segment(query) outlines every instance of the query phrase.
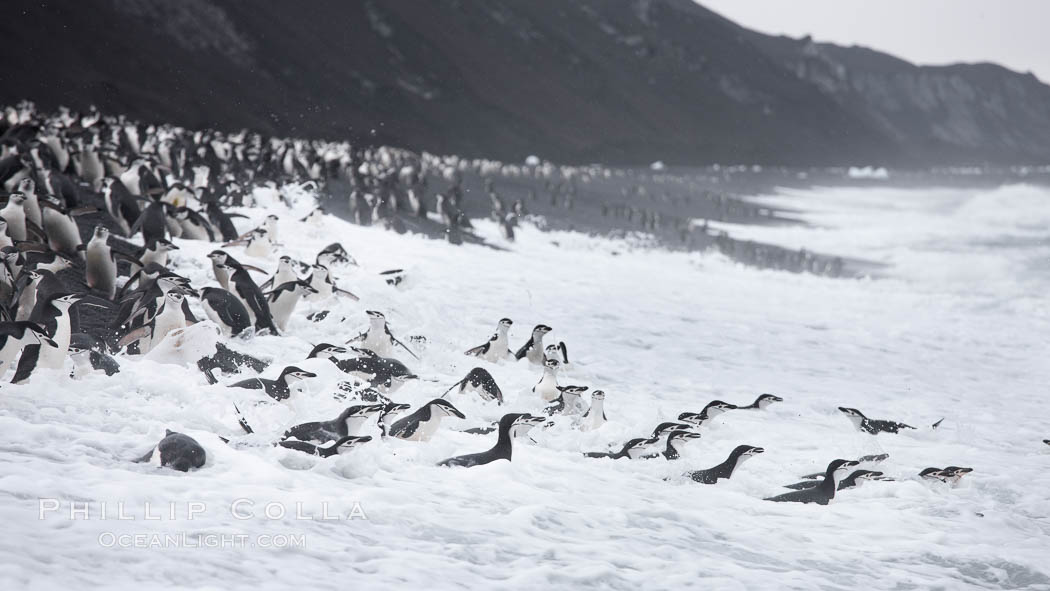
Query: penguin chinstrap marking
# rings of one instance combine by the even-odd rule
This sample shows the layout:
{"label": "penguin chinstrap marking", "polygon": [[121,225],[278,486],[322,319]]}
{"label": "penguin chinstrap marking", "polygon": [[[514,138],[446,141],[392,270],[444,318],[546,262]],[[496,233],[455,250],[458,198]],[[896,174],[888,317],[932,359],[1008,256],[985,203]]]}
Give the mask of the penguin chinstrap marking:
{"label": "penguin chinstrap marking", "polygon": [[306,371],[294,366],[287,366],[275,380],[261,378],[251,378],[229,385],[229,387],[249,389],[261,389],[270,397],[275,400],[280,401],[288,399],[292,392],[292,387],[309,378],[317,377],[314,373]]}
{"label": "penguin chinstrap marking", "polygon": [[600,428],[607,420],[604,410],[605,393],[601,390],[594,390],[591,394],[591,401],[590,406],[583,416],[579,426],[580,431],[590,431]]}
{"label": "penguin chinstrap marking", "polygon": [[667,460],[675,460],[679,459],[683,448],[689,441],[698,439],[702,436],[698,433],[686,430],[674,430],[669,433],[667,438],[666,447],[662,455]]}
{"label": "penguin chinstrap marking", "polygon": [[713,418],[730,410],[734,410],[740,408],[735,405],[719,400],[710,401],[700,412],[686,412],[682,413],[678,416],[678,420],[698,427],[705,426]]}
{"label": "penguin chinstrap marking", "polygon": [[415,411],[392,424],[388,431],[388,436],[411,441],[429,441],[437,431],[443,418],[447,416],[454,416],[463,420],[466,416],[446,400],[438,398],[427,403]]}
{"label": "penguin chinstrap marking", "polygon": [[497,443],[490,449],[483,452],[453,457],[439,462],[438,466],[449,467],[472,467],[487,464],[497,460],[512,461],[513,445],[513,440],[527,432],[545,420],[543,417],[535,416],[525,413],[511,413],[503,416],[499,422]]}
{"label": "penguin chinstrap marking", "polygon": [[303,423],[290,428],[282,436],[283,440],[293,439],[320,444],[340,439],[352,435],[358,435],[365,424],[370,418],[384,412],[386,408],[386,404],[375,404],[371,405],[356,405],[348,407],[334,419],[327,421],[319,421]]}
{"label": "penguin chinstrap marking", "polygon": [[856,465],[860,462],[849,460],[838,459],[831,462],[826,469],[824,480],[812,488],[792,492],[764,499],[769,501],[782,502],[814,503],[823,505],[827,505],[835,496],[839,483],[846,475],[850,468]]}
{"label": "penguin chinstrap marking", "polygon": [[853,408],[843,407],[838,407],[838,410],[845,414],[854,424],[858,430],[874,435],[885,432],[896,434],[903,429],[915,429],[915,427],[905,424],[887,420],[883,420],[869,419],[858,410]]}
{"label": "penguin chinstrap marking", "polygon": [[771,405],[776,402],[783,402],[784,398],[768,393],[764,393],[759,395],[753,403],[749,405],[736,407],[739,409],[744,410],[760,410],[768,408]]}
{"label": "penguin chinstrap marking", "polygon": [[206,453],[203,447],[194,439],[184,434],[166,430],[166,436],[151,450],[136,462],[150,463],[157,466],[166,467],[187,473],[190,469],[200,469],[206,462]]}
{"label": "penguin chinstrap marking", "polygon": [[539,394],[542,400],[546,402],[552,402],[558,398],[561,394],[557,380],[557,375],[560,364],[556,359],[547,359],[543,362],[544,366],[543,374],[539,382],[532,388],[532,392]]}
{"label": "penguin chinstrap marking", "polygon": [[585,386],[567,385],[569,386],[559,386],[559,395],[553,402],[553,403],[545,408],[544,412],[548,415],[560,414],[565,415],[578,415],[585,410],[582,396],[589,388]]}
{"label": "penguin chinstrap marking", "polygon": [[689,478],[695,482],[706,484],[716,484],[719,479],[729,479],[739,466],[746,460],[758,454],[764,453],[764,448],[748,445],[740,445],[733,450],[725,461],[709,469],[692,471],[685,473]]}
{"label": "penguin chinstrap marking", "polygon": [[509,349],[509,341],[508,332],[513,323],[512,319],[504,318],[499,321],[496,331],[490,338],[488,342],[468,350],[464,354],[483,358],[491,362],[498,362],[507,359],[513,354]]}
{"label": "penguin chinstrap marking", "polygon": [[543,337],[553,330],[550,326],[540,324],[535,326],[530,337],[515,354],[515,359],[519,360],[524,357],[528,359],[530,363],[537,365],[542,365],[546,359],[546,355],[543,345]]}
{"label": "penguin chinstrap marking", "polygon": [[461,394],[467,391],[475,392],[484,400],[489,401],[494,400],[499,404],[503,404],[504,401],[502,392],[490,372],[480,367],[476,367],[469,371],[467,375],[461,380],[449,388],[442,397],[445,396],[454,390]]}
{"label": "penguin chinstrap marking", "polygon": [[973,469],[967,467],[949,466],[942,469],[933,467],[922,470],[919,474],[920,478],[931,480],[936,480],[953,485],[958,483],[963,476],[973,471]]}
{"label": "penguin chinstrap marking", "polygon": [[296,440],[284,440],[277,443],[278,446],[289,449],[325,458],[337,455],[345,454],[358,447],[372,440],[372,436],[346,436],[337,440],[329,446],[318,445],[308,442]]}

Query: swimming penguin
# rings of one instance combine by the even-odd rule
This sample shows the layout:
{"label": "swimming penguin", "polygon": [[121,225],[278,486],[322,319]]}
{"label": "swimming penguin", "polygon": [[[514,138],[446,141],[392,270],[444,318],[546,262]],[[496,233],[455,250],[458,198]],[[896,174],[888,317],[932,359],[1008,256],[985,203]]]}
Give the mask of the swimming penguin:
{"label": "swimming penguin", "polygon": [[740,445],[733,450],[725,461],[709,469],[692,471],[685,474],[695,482],[706,484],[716,484],[719,479],[729,479],[737,468],[746,460],[758,454],[764,453],[764,448],[748,445]]}
{"label": "swimming penguin", "polygon": [[539,382],[532,388],[532,392],[539,394],[542,400],[549,402],[556,400],[561,395],[557,381],[557,374],[560,364],[556,359],[548,359],[544,361],[544,372]]}
{"label": "swimming penguin", "polygon": [[825,472],[825,479],[818,485],[809,489],[795,491],[764,499],[769,501],[784,502],[815,503],[823,505],[827,505],[835,496],[838,484],[846,475],[850,469],[859,462],[841,459],[836,459],[829,464]]}
{"label": "swimming penguin", "polygon": [[347,436],[339,439],[330,445],[326,447],[302,441],[292,440],[285,440],[278,442],[278,446],[306,453],[324,458],[347,453],[357,447],[372,440],[372,436]]}
{"label": "swimming penguin", "polygon": [[342,411],[335,419],[328,421],[317,421],[300,424],[290,428],[283,434],[282,439],[295,439],[307,442],[323,443],[352,435],[358,435],[364,425],[372,416],[377,415],[385,410],[385,404],[375,404],[373,405],[359,405],[351,406]]}
{"label": "swimming penguin", "polygon": [[150,463],[154,465],[171,468],[178,471],[187,472],[191,469],[201,468],[205,464],[206,456],[204,448],[194,439],[184,434],[166,430],[166,435],[151,451],[136,462]]}
{"label": "swimming penguin", "polygon": [[286,330],[288,323],[295,308],[301,298],[318,292],[304,281],[296,280],[279,285],[272,291],[266,294],[266,301],[274,322],[281,331]]}
{"label": "swimming penguin", "polygon": [[537,365],[542,365],[545,360],[545,353],[542,340],[544,336],[553,329],[548,326],[540,324],[535,326],[532,332],[532,335],[525,343],[515,354],[515,359],[519,360],[526,356],[531,363]]}
{"label": "swimming penguin", "polygon": [[45,328],[33,322],[25,321],[14,321],[10,322],[0,322],[0,377],[2,377],[8,366],[27,345],[43,345],[57,349],[58,345],[47,334]]}
{"label": "swimming penguin", "polygon": [[730,410],[739,408],[735,405],[718,400],[714,400],[707,404],[702,411],[698,413],[690,412],[681,413],[678,418],[679,421],[689,423],[697,427],[702,426],[711,419]]}
{"label": "swimming penguin", "polygon": [[468,372],[464,378],[450,387],[442,397],[443,397],[453,390],[458,388],[458,393],[461,394],[468,390],[478,393],[482,399],[487,401],[496,400],[498,405],[503,403],[503,396],[501,391],[492,375],[486,370],[480,367],[476,367]]}
{"label": "swimming penguin", "polygon": [[463,420],[466,416],[445,399],[438,398],[429,402],[410,414],[392,424],[388,432],[389,436],[412,441],[429,441],[436,432],[444,416],[455,416]]}
{"label": "swimming penguin", "polygon": [[511,413],[503,416],[499,422],[497,443],[492,448],[484,452],[453,457],[439,462],[438,466],[451,467],[472,467],[487,464],[497,460],[503,460],[512,461],[513,441],[545,420],[543,417],[535,416],[525,413]]}
{"label": "swimming penguin", "polygon": [[386,425],[411,408],[409,404],[390,402],[386,402],[383,409],[379,414],[377,421],[382,436],[387,437],[387,430]]}
{"label": "swimming penguin", "polygon": [[594,390],[591,394],[591,401],[590,406],[584,414],[579,426],[581,431],[590,431],[600,428],[607,420],[604,410],[605,393],[601,390]]}
{"label": "swimming penguin", "polygon": [[313,348],[307,355],[307,359],[312,359],[316,358],[333,360],[333,361],[338,359],[338,355],[343,355],[349,352],[346,348],[328,343],[320,343]]}
{"label": "swimming penguin", "polygon": [[290,281],[297,281],[299,278],[294,269],[291,257],[284,255],[279,258],[277,270],[267,281],[260,285],[260,289],[269,289],[281,285]]}
{"label": "swimming penguin", "polygon": [[108,243],[109,235],[109,230],[103,226],[97,224],[92,238],[86,248],[85,278],[87,286],[102,292],[107,299],[113,299],[116,292],[116,286],[117,268],[113,253]]}
{"label": "swimming penguin", "polygon": [[933,467],[924,469],[920,472],[919,476],[925,479],[936,480],[950,484],[957,484],[964,475],[973,471],[973,469],[964,467],[949,466],[942,469]]}
{"label": "swimming penguin", "polygon": [[229,291],[238,298],[248,311],[252,318],[257,331],[267,330],[274,335],[279,335],[280,331],[274,323],[267,299],[243,266],[235,267],[230,267],[228,258],[226,263],[215,265],[218,270],[227,274],[229,278]]}
{"label": "swimming penguin", "polygon": [[349,359],[332,359],[333,363],[343,372],[354,376],[360,379],[369,381],[371,387],[392,391],[401,385],[404,380],[394,378],[415,379],[416,377],[405,364],[394,358],[381,357],[368,349],[352,348],[362,356]]}
{"label": "swimming penguin", "polygon": [[[859,481],[875,479],[882,476],[883,472],[868,470],[855,470],[845,478],[838,484],[837,490],[843,490],[859,486]],[[807,480],[787,485],[783,487],[795,490],[806,490],[820,485],[822,478],[815,480]]]}
{"label": "swimming penguin", "polygon": [[316,377],[314,373],[306,371],[294,366],[287,366],[275,380],[271,380],[257,377],[244,380],[229,385],[230,388],[261,389],[270,397],[278,401],[287,400],[290,396],[294,385],[306,379]]}
{"label": "swimming penguin", "polygon": [[101,339],[85,333],[74,333],[71,337],[69,348],[69,355],[74,362],[74,377],[79,377],[92,372],[102,370],[108,377],[120,372],[119,363],[105,352],[105,345]]}
{"label": "swimming penguin", "polygon": [[689,441],[701,438],[701,434],[695,432],[684,430],[675,430],[670,432],[667,439],[666,448],[662,454],[665,459],[670,460],[674,460],[679,459],[682,449]]}
{"label": "swimming penguin", "polygon": [[372,351],[378,355],[385,357],[391,353],[394,345],[398,345],[415,358],[419,359],[417,355],[392,335],[384,315],[380,312],[369,310],[365,312],[369,317],[370,324],[368,329],[346,343],[359,343],[359,347]]}
{"label": "swimming penguin", "polygon": [[585,410],[582,396],[589,388],[585,386],[567,385],[569,386],[559,386],[559,395],[553,402],[553,403],[545,408],[545,412],[548,416],[555,414],[574,415],[578,415]]}
{"label": "swimming penguin", "polygon": [[240,300],[224,289],[212,287],[206,287],[201,290],[201,303],[206,315],[219,326],[224,336],[237,336],[252,326],[251,320],[248,311]]}
{"label": "swimming penguin", "polygon": [[765,409],[775,402],[782,402],[783,398],[772,394],[764,393],[757,397],[755,401],[751,404],[746,406],[738,406],[737,409]]}
{"label": "swimming penguin", "polygon": [[499,321],[495,332],[486,343],[471,349],[465,352],[466,355],[477,356],[491,362],[497,362],[506,359],[512,355],[509,346],[508,332],[513,323],[512,319],[504,318]]}
{"label": "swimming penguin", "polygon": [[[856,460],[859,465],[867,464],[872,465],[883,461],[889,458],[889,454],[884,453],[880,454],[876,454],[863,456]],[[824,478],[824,472],[819,472],[802,476],[803,479],[816,480],[820,480]]]}
{"label": "swimming penguin", "polygon": [[636,459],[648,457],[652,457],[658,453],[661,437],[657,436],[648,438],[635,438],[628,441],[616,452],[588,452],[584,453],[584,457],[595,458],[604,458],[619,459],[623,458]]}
{"label": "swimming penguin", "polygon": [[866,417],[857,409],[845,407],[838,407],[838,409],[849,417],[859,431],[863,431],[873,435],[884,432],[897,434],[901,429],[915,429],[914,427],[901,423],[885,420],[880,420],[870,419]]}

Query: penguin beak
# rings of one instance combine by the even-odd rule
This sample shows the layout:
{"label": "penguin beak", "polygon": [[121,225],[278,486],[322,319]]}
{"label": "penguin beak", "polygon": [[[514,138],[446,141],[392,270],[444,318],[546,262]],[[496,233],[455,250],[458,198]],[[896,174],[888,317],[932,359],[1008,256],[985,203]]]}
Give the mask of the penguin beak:
{"label": "penguin beak", "polygon": [[759,447],[751,449],[748,453],[750,455],[755,455],[760,454],[765,452],[764,448]]}

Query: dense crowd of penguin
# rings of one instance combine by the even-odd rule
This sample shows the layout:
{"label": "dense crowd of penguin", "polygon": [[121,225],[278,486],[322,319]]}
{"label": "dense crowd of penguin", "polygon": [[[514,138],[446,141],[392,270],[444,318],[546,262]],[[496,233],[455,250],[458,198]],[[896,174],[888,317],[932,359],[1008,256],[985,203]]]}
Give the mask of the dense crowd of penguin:
{"label": "dense crowd of penguin", "polygon": [[[239,262],[234,254],[272,258],[278,243],[277,215],[246,231],[230,208],[252,205],[253,187],[308,183],[318,187],[334,176],[349,180],[353,215],[394,224],[400,209],[426,217],[426,161],[413,153],[393,149],[357,150],[346,144],[267,138],[247,132],[233,134],[140,124],[96,112],[75,113],[66,109],[47,115],[25,103],[5,109],[0,122],[0,177],[6,201],[0,213],[3,264],[0,268],[0,372],[14,367],[12,383],[29,381],[39,369],[63,369],[71,357],[74,377],[88,372],[119,373],[123,359],[142,355],[184,335],[187,328],[201,321],[195,310],[200,309],[222,335],[213,350],[195,361],[209,383],[218,383],[221,376],[241,374],[226,387],[259,390],[275,404],[303,394],[303,385],[317,375],[290,363],[272,380],[257,376],[269,363],[238,351],[236,343],[260,333],[283,334],[300,301],[359,297],[337,284],[336,270],[357,261],[337,242],[319,251],[312,263],[280,256],[273,273]],[[343,343],[316,345],[307,358],[326,360],[361,384],[339,394],[353,402],[335,417],[293,425],[271,443],[323,458],[346,453],[374,439],[362,431],[374,420],[381,437],[426,443],[448,418],[466,418],[448,396],[476,396],[495,405],[504,405],[504,395],[489,370],[477,366],[440,396],[415,409],[391,399],[406,382],[420,379],[404,362],[420,358],[413,348],[423,337],[398,339],[381,311],[367,310],[367,330]],[[530,440],[529,431],[562,421],[582,431],[598,431],[607,420],[604,391],[558,381],[570,359],[566,343],[543,343],[552,327],[538,323],[516,351],[511,344],[512,319],[502,318],[487,341],[464,352],[487,363],[528,363],[540,373],[533,392],[535,412],[509,413],[490,426],[464,430],[480,436],[496,431],[496,442],[486,450],[443,460],[441,466],[471,467],[513,458],[514,446]],[[686,446],[702,438],[712,420],[728,413],[760,411],[784,399],[763,393],[750,404],[738,405],[716,400],[657,425],[650,433],[584,456],[612,460],[679,460]],[[827,504],[838,492],[871,480],[888,480],[875,468],[887,455],[829,461],[824,472],[808,476],[771,501]],[[170,431],[139,460],[182,471],[204,467],[207,455],[203,446],[185,434]],[[168,263],[181,239],[220,243],[201,264],[210,266],[216,285],[195,286]],[[731,477],[744,461],[767,450],[744,443],[716,466],[684,471],[682,480],[711,485]],[[859,430],[870,435],[895,434],[914,428],[901,423],[868,418],[855,408],[838,408]],[[435,196],[436,214],[451,229],[470,224],[458,210],[455,191]],[[951,466],[921,470],[918,477],[954,484],[972,469]],[[393,286],[404,274],[394,269],[382,275]],[[255,433],[248,420],[235,408],[242,430]],[[497,204],[504,222],[516,210]],[[317,210],[299,222],[308,224],[324,213]],[[328,313],[322,310],[307,317],[318,322]]]}

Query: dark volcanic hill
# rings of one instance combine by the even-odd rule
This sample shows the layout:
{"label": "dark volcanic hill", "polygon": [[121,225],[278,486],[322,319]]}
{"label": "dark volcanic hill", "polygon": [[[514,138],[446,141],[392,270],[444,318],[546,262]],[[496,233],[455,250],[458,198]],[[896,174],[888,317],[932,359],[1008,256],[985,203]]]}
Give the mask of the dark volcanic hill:
{"label": "dark volcanic hill", "polygon": [[168,121],[194,127],[249,128],[285,135],[357,139],[437,152],[520,160],[529,153],[564,162],[601,161],[613,164],[735,162],[807,165],[1050,162],[1050,88],[1031,77],[988,65],[922,68],[874,51],[770,37],[748,31],[688,0],[444,0],[410,1],[98,0],[91,2],[7,1],[0,29],[3,41],[0,102],[29,98],[44,106],[98,107],[149,121]]}

